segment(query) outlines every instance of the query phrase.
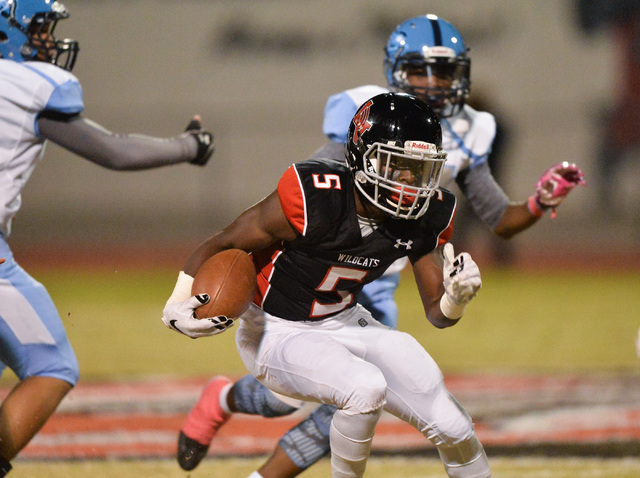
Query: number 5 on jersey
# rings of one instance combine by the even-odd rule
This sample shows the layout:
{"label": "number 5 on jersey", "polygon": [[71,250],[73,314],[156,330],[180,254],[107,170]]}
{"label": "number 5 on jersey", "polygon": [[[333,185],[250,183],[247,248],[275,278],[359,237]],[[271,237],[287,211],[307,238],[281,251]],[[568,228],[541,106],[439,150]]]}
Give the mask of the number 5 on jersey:
{"label": "number 5 on jersey", "polygon": [[321,174],[323,175],[316,174],[312,174],[314,186],[319,189],[332,189],[332,188],[340,190],[341,186],[340,177],[336,174]]}
{"label": "number 5 on jersey", "polygon": [[353,295],[347,291],[336,291],[335,288],[340,280],[348,280],[360,282],[365,278],[369,271],[367,271],[344,267],[332,266],[327,273],[321,284],[315,289],[320,292],[336,292],[341,298],[340,302],[324,304],[314,300],[311,311],[311,317],[320,317],[330,314],[334,314],[346,308],[353,303],[354,299]]}

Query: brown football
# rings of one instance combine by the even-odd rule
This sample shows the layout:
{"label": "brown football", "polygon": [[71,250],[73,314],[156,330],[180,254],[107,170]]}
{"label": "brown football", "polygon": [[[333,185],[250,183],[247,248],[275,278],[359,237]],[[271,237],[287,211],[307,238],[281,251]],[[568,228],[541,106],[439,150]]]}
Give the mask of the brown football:
{"label": "brown football", "polygon": [[222,315],[232,318],[238,317],[248,308],[254,297],[257,289],[256,272],[252,259],[245,251],[238,249],[228,249],[216,254],[203,263],[197,272],[192,287],[192,295],[207,293],[210,297],[210,302],[196,309],[196,318],[212,317]]}

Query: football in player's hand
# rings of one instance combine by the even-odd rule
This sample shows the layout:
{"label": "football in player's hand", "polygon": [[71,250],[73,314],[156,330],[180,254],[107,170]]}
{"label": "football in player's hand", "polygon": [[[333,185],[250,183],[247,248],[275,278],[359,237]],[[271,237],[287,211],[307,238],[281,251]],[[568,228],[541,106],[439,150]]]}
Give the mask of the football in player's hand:
{"label": "football in player's hand", "polygon": [[191,291],[193,295],[207,293],[211,299],[208,303],[196,309],[196,318],[205,318],[223,315],[229,318],[235,318],[241,315],[248,308],[254,297],[257,287],[255,266],[249,254],[239,249],[227,249],[213,256],[201,265],[195,276]]}

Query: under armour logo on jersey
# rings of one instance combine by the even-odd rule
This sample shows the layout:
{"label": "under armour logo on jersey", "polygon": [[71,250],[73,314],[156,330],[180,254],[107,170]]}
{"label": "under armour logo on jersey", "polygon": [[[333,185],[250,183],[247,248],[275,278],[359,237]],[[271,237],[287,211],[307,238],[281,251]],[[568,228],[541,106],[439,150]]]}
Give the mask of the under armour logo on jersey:
{"label": "under armour logo on jersey", "polygon": [[362,318],[358,319],[358,323],[361,327],[365,327],[369,324],[368,323],[365,318]]}
{"label": "under armour logo on jersey", "polygon": [[398,249],[403,246],[406,250],[410,250],[412,248],[411,246],[413,242],[412,240],[409,240],[406,242],[401,241],[401,239],[397,239],[395,244],[394,247]]}
{"label": "under armour logo on jersey", "polygon": [[370,99],[366,104],[361,107],[358,112],[354,117],[352,121],[354,126],[353,138],[352,140],[354,144],[356,144],[360,136],[367,131],[372,127],[372,123],[368,120],[371,106],[373,103]]}

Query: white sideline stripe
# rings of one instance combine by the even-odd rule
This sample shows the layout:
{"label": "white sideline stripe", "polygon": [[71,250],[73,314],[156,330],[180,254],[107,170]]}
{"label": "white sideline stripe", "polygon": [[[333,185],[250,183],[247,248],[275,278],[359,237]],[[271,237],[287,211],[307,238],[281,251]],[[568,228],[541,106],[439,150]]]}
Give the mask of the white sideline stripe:
{"label": "white sideline stripe", "polygon": [[552,431],[557,433],[562,432],[578,431],[583,432],[613,428],[614,429],[628,429],[640,427],[640,410],[632,404],[625,405],[610,405],[559,407],[544,411],[533,411],[518,417],[514,417],[508,420],[501,420],[501,430],[507,432],[518,432],[527,433]]}
{"label": "white sideline stripe", "polygon": [[36,312],[24,296],[13,286],[11,282],[5,279],[0,279],[0,315],[22,344],[36,344],[55,345],[55,341],[40,319]]}
{"label": "white sideline stripe", "polygon": [[159,444],[163,445],[168,443],[172,445],[176,442],[177,432],[173,431],[160,432],[156,431],[116,431],[76,433],[59,433],[54,435],[42,433],[36,435],[30,444],[37,446],[47,447],[51,447],[75,445],[79,446],[98,445],[120,445],[127,444],[138,445]]}
{"label": "white sideline stripe", "polygon": [[[154,445],[159,447],[176,446],[177,430],[163,431],[117,431],[95,432],[67,433],[50,434],[44,433],[37,434],[28,446],[32,448],[38,447],[44,449],[50,449],[53,453],[57,447],[67,447],[72,446],[85,447],[95,447],[98,452],[100,447],[119,446],[123,445],[140,446]],[[212,450],[218,447],[222,447],[237,450],[247,448],[260,448],[266,450],[271,449],[276,439],[269,437],[265,438],[252,436],[240,436],[228,437],[212,446]],[[135,449],[130,449],[131,454],[136,454]]]}

